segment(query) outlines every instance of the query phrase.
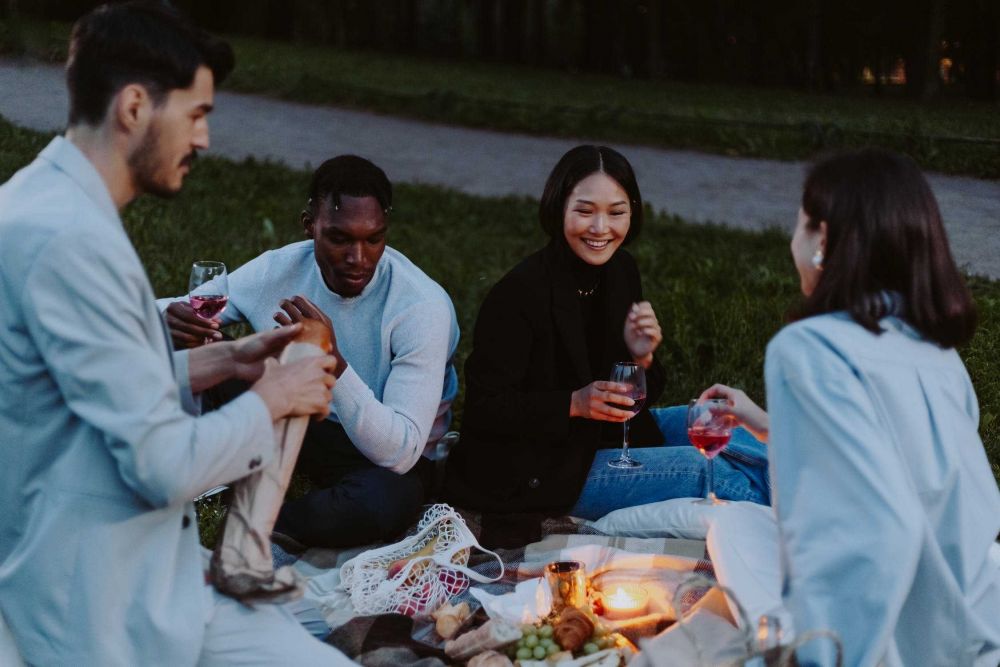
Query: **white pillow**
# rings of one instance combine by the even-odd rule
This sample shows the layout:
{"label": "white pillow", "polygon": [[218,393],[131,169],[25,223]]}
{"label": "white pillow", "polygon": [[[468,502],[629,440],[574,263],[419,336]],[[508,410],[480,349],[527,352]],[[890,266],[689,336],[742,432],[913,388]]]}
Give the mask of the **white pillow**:
{"label": "white pillow", "polygon": [[608,535],[651,538],[656,537],[674,537],[688,539],[706,539],[710,519],[716,506],[696,504],[694,498],[677,498],[648,504],[625,508],[611,512],[597,521],[589,522],[592,527]]}

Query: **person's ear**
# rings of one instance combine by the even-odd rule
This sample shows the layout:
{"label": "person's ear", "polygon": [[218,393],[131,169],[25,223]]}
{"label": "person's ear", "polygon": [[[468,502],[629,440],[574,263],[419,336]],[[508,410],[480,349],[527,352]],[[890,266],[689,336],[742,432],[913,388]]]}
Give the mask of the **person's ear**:
{"label": "person's ear", "polygon": [[300,217],[301,225],[302,223],[305,236],[310,239],[314,239],[315,223],[313,215],[309,212],[308,208],[302,210]]}
{"label": "person's ear", "polygon": [[819,245],[818,247],[825,257],[826,254],[827,240],[828,226],[826,221],[821,221],[819,227]]}
{"label": "person's ear", "polygon": [[112,111],[116,127],[130,135],[143,135],[149,123],[153,113],[153,101],[146,88],[139,84],[133,83],[125,86],[114,98]]}

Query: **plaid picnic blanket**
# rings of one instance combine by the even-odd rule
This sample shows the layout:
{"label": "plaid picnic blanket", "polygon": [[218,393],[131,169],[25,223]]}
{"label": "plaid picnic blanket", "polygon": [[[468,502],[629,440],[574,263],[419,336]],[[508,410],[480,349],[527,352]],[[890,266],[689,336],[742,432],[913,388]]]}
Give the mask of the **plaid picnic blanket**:
{"label": "plaid picnic blanket", "polygon": [[[517,548],[495,550],[505,565],[504,575],[496,583],[475,585],[495,595],[510,592],[521,581],[541,576],[545,564],[554,560],[575,559],[586,561],[590,574],[617,569],[695,573],[714,577],[704,541],[672,538],[635,538],[610,536],[601,533],[585,522],[569,517],[560,517],[542,522],[542,540]],[[395,614],[356,617],[349,595],[340,589],[339,567],[352,558],[372,546],[342,550],[314,549],[307,551],[294,566],[307,580],[307,596],[314,601],[333,631],[327,641],[352,658],[366,665],[386,665],[427,667],[450,664],[442,649],[443,644],[433,631],[432,623]],[[474,553],[468,567],[492,578],[499,575],[499,566],[491,557]],[[696,602],[706,589],[696,589],[687,594],[682,602],[684,608]],[[467,601],[472,609],[479,610],[480,603],[467,590],[453,602]],[[478,526],[474,515],[466,515],[474,534]]]}

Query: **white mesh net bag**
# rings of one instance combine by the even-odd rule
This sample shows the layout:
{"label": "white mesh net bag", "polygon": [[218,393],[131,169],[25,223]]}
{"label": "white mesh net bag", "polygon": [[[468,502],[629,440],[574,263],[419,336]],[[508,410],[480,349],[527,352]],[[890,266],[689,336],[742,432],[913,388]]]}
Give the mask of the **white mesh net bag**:
{"label": "white mesh net bag", "polygon": [[[503,562],[497,554],[480,546],[460,515],[447,504],[435,504],[428,509],[418,524],[416,533],[397,543],[363,552],[343,565],[341,569],[341,586],[349,592],[355,612],[362,614],[401,613],[410,616],[428,615],[450,598],[463,592],[473,580],[483,583],[496,581],[504,575]],[[467,567],[472,548],[497,558],[500,575],[491,578],[476,572]]]}

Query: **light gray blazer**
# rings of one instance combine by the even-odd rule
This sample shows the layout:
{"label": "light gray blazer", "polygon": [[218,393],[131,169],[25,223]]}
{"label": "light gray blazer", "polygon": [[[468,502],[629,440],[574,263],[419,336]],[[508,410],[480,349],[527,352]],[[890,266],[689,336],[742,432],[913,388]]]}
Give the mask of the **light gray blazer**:
{"label": "light gray blazer", "polygon": [[[773,497],[780,533],[784,605],[792,613],[796,632],[823,628],[837,631],[846,645],[845,665],[906,665],[995,667],[1000,659],[1000,570],[994,542],[1000,528],[1000,496],[978,433],[978,403],[966,369],[954,349],[943,349],[922,338],[899,318],[885,318],[881,336],[867,331],[842,312],[804,319],[783,329],[768,346],[766,361],[767,400],[771,421],[769,448]],[[814,652],[807,656],[822,665],[834,664],[829,653]]]}
{"label": "light gray blazer", "polygon": [[194,664],[198,657],[211,600],[204,578],[192,498],[214,485],[231,482],[271,459],[274,443],[268,410],[258,395],[250,391],[218,412],[194,418],[181,403],[191,404],[189,390],[178,385],[187,383],[187,355],[173,357],[148,279],[101,178],[83,154],[64,138],[55,138],[36,160],[0,188],[0,608],[27,663],[81,665]]}

